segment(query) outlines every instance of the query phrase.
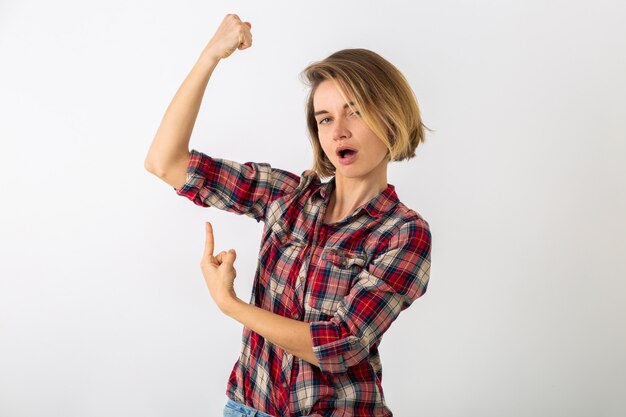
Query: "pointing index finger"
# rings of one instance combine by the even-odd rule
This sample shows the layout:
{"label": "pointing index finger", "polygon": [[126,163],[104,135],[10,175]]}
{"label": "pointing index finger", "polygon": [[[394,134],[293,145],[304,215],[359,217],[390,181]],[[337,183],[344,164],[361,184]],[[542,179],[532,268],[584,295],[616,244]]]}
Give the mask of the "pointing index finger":
{"label": "pointing index finger", "polygon": [[211,257],[213,256],[214,244],[214,242],[212,226],[210,222],[206,222],[205,230],[206,230],[205,250],[205,254],[209,255]]}

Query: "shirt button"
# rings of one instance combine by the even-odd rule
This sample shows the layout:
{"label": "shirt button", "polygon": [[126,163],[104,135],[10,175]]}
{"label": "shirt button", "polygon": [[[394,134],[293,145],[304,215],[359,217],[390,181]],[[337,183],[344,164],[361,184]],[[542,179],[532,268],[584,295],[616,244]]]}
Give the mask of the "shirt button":
{"label": "shirt button", "polygon": [[282,385],[283,388],[286,388],[287,387],[287,383],[285,382],[283,382]]}
{"label": "shirt button", "polygon": [[299,318],[299,314],[297,313],[293,313],[292,317],[295,319],[298,319]]}

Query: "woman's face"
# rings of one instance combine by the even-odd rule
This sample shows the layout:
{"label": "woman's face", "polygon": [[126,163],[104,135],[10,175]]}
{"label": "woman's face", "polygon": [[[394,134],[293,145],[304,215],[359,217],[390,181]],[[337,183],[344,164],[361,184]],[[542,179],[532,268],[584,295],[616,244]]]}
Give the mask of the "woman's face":
{"label": "woman's face", "polygon": [[[319,140],[324,152],[336,169],[335,175],[348,178],[377,179],[382,175],[386,179],[386,160],[387,148],[383,143],[364,122],[359,113],[359,109],[353,105],[357,112],[352,112],[343,98],[331,80],[324,80],[318,86],[314,94],[313,102],[314,114],[317,124]],[[337,149],[343,145],[356,151],[342,156],[337,154]]]}

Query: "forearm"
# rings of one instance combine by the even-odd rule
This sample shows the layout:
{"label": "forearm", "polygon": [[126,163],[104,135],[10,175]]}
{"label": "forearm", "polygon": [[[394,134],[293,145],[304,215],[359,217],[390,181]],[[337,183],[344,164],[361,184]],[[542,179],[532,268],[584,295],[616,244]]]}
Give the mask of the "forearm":
{"label": "forearm", "polygon": [[223,310],[225,314],[238,321],[246,327],[259,334],[270,342],[275,344],[297,357],[319,367],[318,361],[313,351],[313,346],[308,323],[287,318],[246,303],[239,299],[236,299]]}
{"label": "forearm", "polygon": [[190,138],[209,79],[220,59],[212,54],[210,50],[205,49],[196,63],[179,88],[167,109],[147,154],[146,161],[146,166],[150,166],[154,171],[165,171],[169,165],[173,163],[183,154],[188,152]]}

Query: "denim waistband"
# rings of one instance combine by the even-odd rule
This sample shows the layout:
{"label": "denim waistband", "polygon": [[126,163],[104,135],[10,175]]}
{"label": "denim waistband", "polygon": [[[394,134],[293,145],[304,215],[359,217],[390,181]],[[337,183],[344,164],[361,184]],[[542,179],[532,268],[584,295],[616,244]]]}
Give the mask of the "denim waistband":
{"label": "denim waistband", "polygon": [[[248,417],[275,417],[260,411],[251,407],[245,405],[234,401],[228,398],[225,407],[225,411],[229,409],[234,410],[238,412],[243,414]],[[226,416],[228,414],[225,412],[224,415]]]}

